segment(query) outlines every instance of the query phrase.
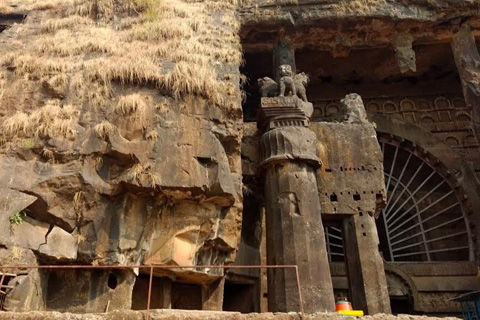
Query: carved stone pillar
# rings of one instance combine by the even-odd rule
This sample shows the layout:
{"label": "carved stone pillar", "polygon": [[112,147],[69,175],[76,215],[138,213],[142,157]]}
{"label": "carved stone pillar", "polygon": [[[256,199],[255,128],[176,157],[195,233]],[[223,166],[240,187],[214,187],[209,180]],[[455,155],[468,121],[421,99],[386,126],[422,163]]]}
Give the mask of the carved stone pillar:
{"label": "carved stone pillar", "polygon": [[[378,250],[379,240],[374,216],[361,211],[359,206],[355,213],[347,215],[342,219],[343,229],[342,236],[343,234],[344,253],[348,277],[350,294],[353,306],[356,309],[362,310],[367,314],[372,315],[378,313],[391,313],[390,302],[384,268],[383,260]],[[370,126],[364,106],[361,97],[357,94],[348,94],[342,101],[345,117],[345,125],[352,124]],[[374,133],[372,126],[370,131]],[[381,182],[383,185],[383,178]]]}
{"label": "carved stone pillar", "polygon": [[353,305],[355,309],[363,310],[366,314],[371,315],[378,313],[391,313],[390,303],[385,274],[383,261],[379,253],[378,248],[379,241],[375,222],[375,218],[365,213],[358,213],[360,214],[351,215],[343,219],[343,238],[345,258],[347,269],[350,293]]}
{"label": "carved stone pillar", "polygon": [[223,277],[215,281],[202,287],[202,310],[218,311],[222,311],[224,291],[225,277]]}
{"label": "carved stone pillar", "polygon": [[477,49],[474,37],[468,25],[463,25],[457,34],[453,37],[451,45],[461,81],[466,104],[472,107],[472,116],[473,130],[476,137],[477,143],[480,143],[480,85],[478,77],[480,73],[480,55]]}
{"label": "carved stone pillar", "polygon": [[[259,125],[264,132],[261,141],[263,156],[262,166],[265,172],[266,217],[267,243],[267,262],[271,265],[298,265],[305,312],[310,313],[334,310],[334,299],[321,214],[315,170],[320,165],[315,152],[317,139],[315,134],[308,129],[308,119],[300,108],[296,106],[299,99],[295,97],[278,97],[274,98],[262,98],[261,113]],[[277,312],[300,311],[295,271],[287,269],[269,269],[268,274],[268,297],[269,311]]]}

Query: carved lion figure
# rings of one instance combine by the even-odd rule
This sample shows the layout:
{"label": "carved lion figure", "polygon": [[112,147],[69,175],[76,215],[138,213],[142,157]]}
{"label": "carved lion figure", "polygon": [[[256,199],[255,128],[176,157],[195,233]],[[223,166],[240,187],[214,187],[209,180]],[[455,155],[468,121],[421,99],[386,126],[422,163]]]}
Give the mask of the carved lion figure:
{"label": "carved lion figure", "polygon": [[281,77],[279,81],[279,96],[285,96],[285,94],[290,95],[294,95],[296,94],[296,90],[294,81],[292,75],[292,69],[290,65],[285,64],[279,66],[280,74]]}
{"label": "carved lion figure", "polygon": [[305,102],[309,102],[307,100],[306,91],[306,87],[309,81],[309,77],[304,72],[297,74],[293,77],[295,88],[295,95]]}
{"label": "carved lion figure", "polygon": [[268,77],[262,77],[264,78],[259,78],[257,81],[260,88],[260,91],[261,97],[274,97],[278,95],[278,84],[272,79]]}
{"label": "carved lion figure", "polygon": [[305,102],[308,102],[306,94],[306,87],[309,81],[309,77],[305,73],[293,74],[291,66],[284,64],[279,67],[281,77],[278,84],[272,79],[268,77],[265,77],[257,79],[258,86],[260,87],[260,91],[261,97],[267,97],[286,96],[284,95],[292,96],[296,96]]}

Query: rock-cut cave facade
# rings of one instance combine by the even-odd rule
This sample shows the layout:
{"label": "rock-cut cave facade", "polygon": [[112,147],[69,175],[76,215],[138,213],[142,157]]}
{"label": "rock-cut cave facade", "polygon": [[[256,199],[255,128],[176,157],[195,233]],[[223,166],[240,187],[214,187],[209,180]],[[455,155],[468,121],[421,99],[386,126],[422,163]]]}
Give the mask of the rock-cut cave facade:
{"label": "rock-cut cave facade", "polygon": [[[22,312],[31,310],[94,313],[123,309],[180,309],[252,312],[334,311],[336,299],[347,296],[355,308],[370,313],[453,315],[460,313],[460,305],[451,299],[463,293],[479,290],[480,168],[480,1],[439,0],[202,0],[141,0],[0,1],[0,311]],[[278,266],[274,268],[234,268],[244,266]]]}

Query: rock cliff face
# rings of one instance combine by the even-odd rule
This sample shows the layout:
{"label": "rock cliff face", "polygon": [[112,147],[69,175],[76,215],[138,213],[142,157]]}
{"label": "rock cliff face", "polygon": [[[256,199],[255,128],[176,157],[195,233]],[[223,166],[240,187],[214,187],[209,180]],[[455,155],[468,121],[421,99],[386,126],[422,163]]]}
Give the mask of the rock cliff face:
{"label": "rock cliff face", "polygon": [[[298,52],[298,70],[312,73],[309,95],[317,101],[331,99],[319,84],[328,81],[334,68],[340,80],[357,82],[358,78],[351,65],[365,63],[359,74],[373,74],[366,81],[386,80],[384,85],[413,73],[430,75],[430,60],[427,51],[414,51],[416,44],[445,44],[453,40],[454,61],[460,71],[467,100],[475,102],[474,119],[478,141],[478,57],[474,39],[480,35],[479,0],[64,0],[0,0],[0,265],[140,265],[163,264],[176,266],[261,264],[263,179],[259,173],[260,134],[253,124],[242,124],[242,68],[250,78],[245,106],[257,97],[253,72],[271,68],[271,52],[280,45],[291,45],[293,63]],[[361,97],[348,96],[344,102],[346,121],[339,123],[311,123],[322,168],[316,172],[322,214],[357,215],[357,229],[345,224],[341,227],[368,239],[346,249],[369,274],[369,290],[376,288],[378,275],[359,255],[378,248],[374,220],[385,201],[382,158],[372,126],[366,122]],[[51,310],[79,312],[102,312],[115,309],[146,308],[146,297],[133,294],[137,283],[145,293],[149,278],[132,270],[26,270],[11,269],[5,279],[9,288],[5,303],[7,311]],[[168,271],[155,270],[157,297],[155,308],[219,309],[222,305],[224,270],[212,268],[187,268]],[[258,277],[252,270],[242,270],[228,275]],[[333,64],[327,62],[352,55],[352,62]],[[242,234],[242,190],[247,194]],[[352,52],[380,48],[373,56]],[[24,15],[24,21],[6,29],[5,19],[19,22]],[[383,60],[377,69],[367,61]],[[362,105],[361,114],[353,107],[357,100]],[[242,49],[250,61],[243,65]],[[327,69],[317,62],[326,57]],[[389,50],[394,60],[383,58]],[[144,315],[126,312],[133,318]],[[351,273],[349,279],[363,279]],[[375,270],[384,270],[379,262]],[[442,45],[432,51],[444,50]]]}
{"label": "rock cliff face", "polygon": [[[46,9],[29,12],[24,23],[16,25],[0,34],[0,173],[0,265],[27,264],[130,264],[221,265],[234,261],[240,233],[242,205],[240,151],[242,124],[239,66],[241,57],[234,3],[223,1],[82,0],[49,2],[40,7],[25,1],[25,8],[9,6],[10,2],[1,3],[0,13],[33,9]],[[201,270],[211,276],[223,273],[219,270]]]}
{"label": "rock cliff face", "polygon": [[[242,23],[241,33],[243,40],[242,44],[246,52],[270,49],[275,46],[279,38],[283,39],[287,38],[298,47],[315,47],[332,53],[333,57],[347,57],[354,48],[391,47],[395,52],[398,64],[402,73],[415,70],[415,53],[412,48],[412,43],[448,42],[457,31],[462,24],[470,25],[477,37],[480,24],[478,17],[479,4],[477,0],[464,1],[442,0],[399,0],[395,1],[377,0],[258,0],[251,4],[244,5],[239,11]],[[392,69],[385,65],[384,71],[393,73]]]}

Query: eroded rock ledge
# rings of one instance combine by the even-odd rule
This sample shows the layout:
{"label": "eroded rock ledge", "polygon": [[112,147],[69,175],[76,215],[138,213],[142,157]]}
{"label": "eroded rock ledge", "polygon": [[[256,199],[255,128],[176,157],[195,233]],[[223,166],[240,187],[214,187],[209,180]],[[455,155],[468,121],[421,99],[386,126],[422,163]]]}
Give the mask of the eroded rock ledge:
{"label": "eroded rock ledge", "polygon": [[[178,320],[215,320],[219,319],[226,320],[301,320],[300,313],[257,313],[243,314],[236,312],[195,311],[179,310],[152,310],[150,313],[150,319],[155,320],[159,319]],[[52,312],[42,312],[12,313],[8,312],[0,313],[0,320],[14,320],[18,319],[27,320],[41,320],[45,319],[60,320],[81,320],[85,319],[92,320],[108,320],[112,319],[135,320],[139,320],[146,319],[146,311],[114,311],[114,312],[99,314],[79,314]],[[382,314],[377,314],[373,316],[366,316],[361,319],[366,320],[438,320],[436,319],[449,320],[457,319],[459,318],[449,317],[444,318],[406,315],[398,315],[398,316]],[[334,313],[316,313],[306,316],[306,320],[344,320],[345,316]]]}

